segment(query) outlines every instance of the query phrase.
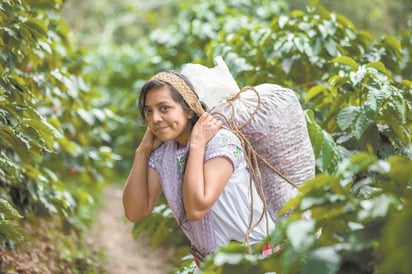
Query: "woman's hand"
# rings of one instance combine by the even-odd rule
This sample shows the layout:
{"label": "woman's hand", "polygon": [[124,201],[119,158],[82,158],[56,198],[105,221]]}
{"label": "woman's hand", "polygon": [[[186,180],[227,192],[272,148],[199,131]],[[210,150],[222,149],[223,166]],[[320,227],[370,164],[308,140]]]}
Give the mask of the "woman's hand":
{"label": "woman's hand", "polygon": [[219,120],[215,118],[209,113],[206,112],[201,115],[199,119],[194,126],[192,130],[191,136],[190,138],[191,146],[202,146],[204,147],[217,132],[222,126],[222,121]]}
{"label": "woman's hand", "polygon": [[141,142],[139,147],[141,147],[150,152],[154,150],[159,147],[162,143],[151,131],[148,127]]}

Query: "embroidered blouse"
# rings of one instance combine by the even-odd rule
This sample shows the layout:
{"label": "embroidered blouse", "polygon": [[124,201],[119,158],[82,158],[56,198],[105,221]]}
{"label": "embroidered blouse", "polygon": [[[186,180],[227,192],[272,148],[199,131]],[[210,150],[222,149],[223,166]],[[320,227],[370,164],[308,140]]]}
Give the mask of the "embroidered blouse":
{"label": "embroidered blouse", "polygon": [[[159,148],[152,152],[148,162],[149,167],[155,169],[159,177],[163,191],[174,216],[185,234],[198,252],[205,256],[209,255],[214,249],[231,241],[244,242],[248,231],[251,212],[251,205],[253,205],[253,224],[256,224],[263,212],[263,203],[257,193],[254,183],[250,181],[250,176],[240,140],[237,136],[227,129],[220,129],[207,145],[205,152],[205,162],[216,157],[225,157],[231,161],[234,170],[222,193],[206,215],[200,220],[191,222],[187,220],[183,204],[182,185],[186,157],[190,146],[189,141],[186,147],[179,148],[175,141],[164,142]],[[249,243],[254,244],[260,241],[274,229],[275,225],[270,217],[262,220],[249,234]],[[266,221],[268,221],[269,232],[267,231]],[[250,200],[253,194],[253,203]],[[250,190],[253,183],[251,196]]]}

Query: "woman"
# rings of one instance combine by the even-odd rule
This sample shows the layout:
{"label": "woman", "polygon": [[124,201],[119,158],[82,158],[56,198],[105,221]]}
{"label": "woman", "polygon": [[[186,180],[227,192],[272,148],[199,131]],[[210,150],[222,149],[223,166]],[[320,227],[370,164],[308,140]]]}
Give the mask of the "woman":
{"label": "woman", "polygon": [[174,216],[192,245],[191,251],[198,263],[218,247],[232,241],[244,242],[246,239],[252,245],[262,240],[275,227],[270,218],[264,218],[259,222],[264,206],[254,187],[251,187],[247,165],[239,138],[229,130],[223,128],[221,122],[205,111],[190,83],[181,75],[175,72],[161,72],[148,81],[142,88],[138,103],[140,112],[148,128],[135,154],[134,162],[124,188],[123,201],[126,217],[135,223],[151,213],[162,190],[163,191]]}

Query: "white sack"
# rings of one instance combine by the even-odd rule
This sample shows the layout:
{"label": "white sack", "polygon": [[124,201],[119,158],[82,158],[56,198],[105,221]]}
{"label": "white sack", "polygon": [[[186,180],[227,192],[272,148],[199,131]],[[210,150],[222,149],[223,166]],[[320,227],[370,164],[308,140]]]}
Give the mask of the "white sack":
{"label": "white sack", "polygon": [[[308,133],[303,111],[297,97],[293,91],[274,84],[262,84],[254,87],[255,91],[249,89],[241,93],[238,99],[232,102],[235,114],[234,121],[239,126],[245,124],[254,114],[252,121],[240,130],[253,146],[254,150],[274,167],[283,175],[298,186],[315,175],[315,159]],[[297,194],[297,189],[282,178],[260,159],[258,163],[261,175],[263,190],[271,217],[276,223],[278,220],[277,213],[289,199]],[[227,102],[222,102],[213,107],[212,112],[219,112],[229,119],[232,119],[231,108]],[[257,107],[260,96],[260,103],[257,112],[253,114]]]}

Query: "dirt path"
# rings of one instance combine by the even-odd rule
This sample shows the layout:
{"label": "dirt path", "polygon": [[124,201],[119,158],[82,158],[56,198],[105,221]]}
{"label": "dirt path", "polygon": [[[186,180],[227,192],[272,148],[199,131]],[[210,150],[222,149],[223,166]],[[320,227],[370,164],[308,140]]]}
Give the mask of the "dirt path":
{"label": "dirt path", "polygon": [[173,250],[167,250],[163,248],[152,250],[148,239],[141,238],[134,240],[131,234],[132,223],[125,221],[121,199],[122,191],[122,186],[114,185],[109,185],[104,192],[105,196],[104,205],[100,210],[97,219],[92,228],[89,240],[95,249],[104,253],[104,268],[111,274],[133,274],[137,273],[152,274],[165,274],[169,273],[172,267],[170,260],[173,254]]}

